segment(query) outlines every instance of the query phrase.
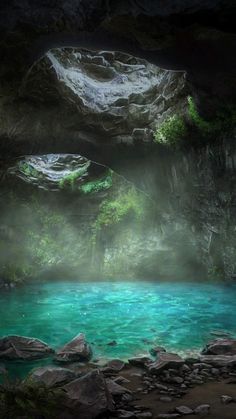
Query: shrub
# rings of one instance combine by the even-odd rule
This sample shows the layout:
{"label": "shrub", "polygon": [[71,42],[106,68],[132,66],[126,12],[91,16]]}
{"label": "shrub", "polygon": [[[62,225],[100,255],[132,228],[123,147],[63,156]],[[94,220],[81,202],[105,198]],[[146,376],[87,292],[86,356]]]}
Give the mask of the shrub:
{"label": "shrub", "polygon": [[164,121],[162,123],[157,130],[154,135],[154,139],[156,143],[158,143],[168,145],[177,145],[187,134],[187,128],[183,117],[179,115],[175,115],[168,118]]}
{"label": "shrub", "polygon": [[117,224],[125,218],[128,214],[132,213],[136,219],[140,219],[144,212],[143,203],[143,199],[134,187],[132,187],[127,191],[123,192],[113,199],[104,201],[103,202],[100,207],[100,211],[96,220],[95,225],[96,229],[101,229],[102,226],[106,227],[108,226]]}

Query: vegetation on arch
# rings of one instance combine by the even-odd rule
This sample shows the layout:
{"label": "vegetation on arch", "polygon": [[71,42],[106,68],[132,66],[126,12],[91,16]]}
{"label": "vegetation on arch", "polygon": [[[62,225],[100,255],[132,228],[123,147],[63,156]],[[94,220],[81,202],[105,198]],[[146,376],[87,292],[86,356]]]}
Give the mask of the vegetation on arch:
{"label": "vegetation on arch", "polygon": [[200,134],[201,138],[214,138],[222,133],[231,132],[236,123],[236,106],[231,105],[223,106],[218,110],[213,118],[209,120],[207,120],[201,116],[199,112],[192,96],[189,96],[187,100],[187,113],[182,115],[178,114],[175,114],[165,119],[159,126],[154,133],[154,142],[168,146],[179,146],[183,140],[185,140],[193,135],[193,129]]}
{"label": "vegetation on arch", "polygon": [[110,197],[101,203],[99,212],[93,227],[94,227],[94,232],[96,237],[97,232],[103,228],[116,226],[118,224],[129,216],[131,216],[133,221],[140,221],[144,215],[145,211],[145,199],[142,193],[139,192],[133,185],[129,185],[128,187],[123,190],[121,189],[118,194]]}
{"label": "vegetation on arch", "polygon": [[188,131],[187,130],[186,123],[183,116],[176,114],[172,116],[163,121],[154,134],[154,141],[157,143],[170,146],[175,145],[176,145],[185,137],[186,137]]}

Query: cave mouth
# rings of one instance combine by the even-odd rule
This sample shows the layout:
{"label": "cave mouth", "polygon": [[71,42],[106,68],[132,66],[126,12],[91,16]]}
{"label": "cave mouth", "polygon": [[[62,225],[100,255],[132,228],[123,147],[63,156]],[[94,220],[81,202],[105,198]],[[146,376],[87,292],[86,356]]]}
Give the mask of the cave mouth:
{"label": "cave mouth", "polygon": [[[144,60],[121,52],[107,51],[92,51],[64,47],[50,50],[32,66],[25,76],[19,91],[21,106],[17,106],[2,128],[9,139],[21,149],[2,169],[0,229],[1,294],[4,325],[2,333],[33,336],[44,341],[56,349],[81,332],[85,332],[93,351],[93,357],[107,360],[116,357],[126,360],[131,356],[146,355],[157,344],[186,356],[190,353],[196,355],[212,336],[231,338],[235,336],[232,315],[236,290],[234,284],[225,285],[221,279],[231,279],[235,276],[233,221],[223,210],[229,197],[214,187],[224,172],[227,178],[233,169],[232,147],[227,147],[222,151],[221,132],[231,125],[232,114],[221,116],[212,122],[203,118],[199,113],[185,73],[158,68]],[[35,366],[49,365],[53,362],[50,356],[46,361],[23,363],[5,361],[11,375],[23,376]],[[227,238],[221,234],[226,222],[229,233],[229,241],[225,247]],[[220,281],[211,284],[205,283],[209,278]],[[208,148],[205,147],[206,137],[210,139]],[[217,201],[217,215],[212,209]],[[142,323],[142,330],[137,330],[137,323]],[[211,141],[213,137],[218,139],[212,147]],[[196,149],[196,140],[202,145]],[[206,215],[203,208],[210,208]]]}

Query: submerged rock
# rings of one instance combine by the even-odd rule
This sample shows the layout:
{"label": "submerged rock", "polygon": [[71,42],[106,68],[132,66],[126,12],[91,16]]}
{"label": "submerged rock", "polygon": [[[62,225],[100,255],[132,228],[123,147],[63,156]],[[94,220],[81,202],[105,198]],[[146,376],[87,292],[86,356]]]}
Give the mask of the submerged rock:
{"label": "submerged rock", "polygon": [[90,346],[86,341],[84,334],[81,333],[68,343],[66,344],[60,349],[56,352],[56,361],[61,362],[78,362],[89,361],[92,355],[92,350]]}
{"label": "submerged rock", "polygon": [[83,419],[92,419],[109,411],[113,409],[113,401],[111,396],[107,388],[106,382],[102,373],[97,370],[93,370],[87,374],[65,385],[63,388],[65,390],[68,401],[67,403],[70,408],[76,408],[78,418]]}
{"label": "submerged rock", "polygon": [[15,360],[31,360],[43,358],[48,356],[55,351],[45,343],[38,339],[34,338],[14,335],[8,336],[0,339],[0,359]]}
{"label": "submerged rock", "polygon": [[61,385],[73,380],[76,378],[76,374],[72,371],[68,369],[64,368],[57,367],[51,366],[47,366],[45,367],[37,368],[30,373],[27,379],[28,380],[38,383],[42,383],[49,387]]}
{"label": "submerged rock", "polygon": [[209,355],[236,355],[236,339],[233,339],[227,338],[225,339],[217,339],[212,341],[208,343],[204,349],[203,348],[202,354]]}

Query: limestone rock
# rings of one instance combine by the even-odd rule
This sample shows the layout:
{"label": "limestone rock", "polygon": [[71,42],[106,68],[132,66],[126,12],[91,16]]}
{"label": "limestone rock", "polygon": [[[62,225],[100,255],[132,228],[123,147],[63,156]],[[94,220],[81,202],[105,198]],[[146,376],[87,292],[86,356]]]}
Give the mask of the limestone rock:
{"label": "limestone rock", "polygon": [[13,360],[31,360],[43,358],[48,356],[55,351],[45,343],[38,339],[34,338],[14,335],[10,336],[7,336],[0,339],[0,359]]}
{"label": "limestone rock", "polygon": [[56,361],[61,362],[74,362],[87,361],[91,358],[92,354],[92,351],[90,345],[86,342],[84,334],[80,334],[77,336],[72,340],[56,352]]}

